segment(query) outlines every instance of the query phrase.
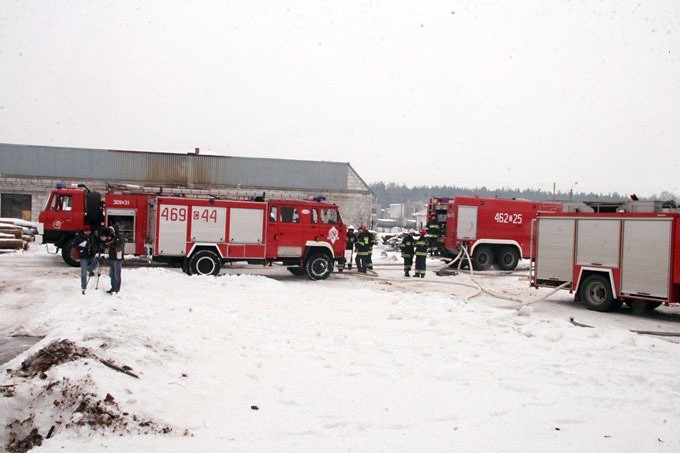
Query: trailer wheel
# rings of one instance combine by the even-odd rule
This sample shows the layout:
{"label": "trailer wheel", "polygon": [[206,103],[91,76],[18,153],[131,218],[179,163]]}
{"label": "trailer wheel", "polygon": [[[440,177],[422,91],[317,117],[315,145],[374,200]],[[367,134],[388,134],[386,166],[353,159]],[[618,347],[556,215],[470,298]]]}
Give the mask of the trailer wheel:
{"label": "trailer wheel", "polygon": [[61,252],[62,258],[65,263],[72,267],[80,267],[79,256],[78,251],[75,242],[75,237],[65,242],[62,247]]}
{"label": "trailer wheel", "polygon": [[618,301],[613,298],[610,282],[601,275],[595,274],[587,277],[582,284],[580,290],[582,303],[587,309],[602,312],[610,311],[616,307]]}
{"label": "trailer wheel", "polygon": [[472,257],[475,270],[482,271],[490,269],[493,263],[493,256],[492,252],[490,248],[486,246],[480,246],[475,249]]}
{"label": "trailer wheel", "polygon": [[331,273],[333,269],[333,263],[327,254],[323,253],[315,253],[305,262],[305,271],[308,277],[312,280],[319,280],[326,279]]}
{"label": "trailer wheel", "polygon": [[301,267],[291,266],[290,266],[286,268],[290,273],[296,276],[300,276],[304,274],[305,273],[305,269]]}
{"label": "trailer wheel", "polygon": [[218,275],[221,268],[221,261],[219,256],[214,252],[210,250],[201,250],[196,253],[190,258],[189,265],[192,274],[203,275]]}
{"label": "trailer wheel", "polygon": [[517,267],[519,260],[519,254],[516,248],[511,246],[507,247],[503,247],[500,251],[497,258],[497,263],[498,267],[502,270],[513,270]]}

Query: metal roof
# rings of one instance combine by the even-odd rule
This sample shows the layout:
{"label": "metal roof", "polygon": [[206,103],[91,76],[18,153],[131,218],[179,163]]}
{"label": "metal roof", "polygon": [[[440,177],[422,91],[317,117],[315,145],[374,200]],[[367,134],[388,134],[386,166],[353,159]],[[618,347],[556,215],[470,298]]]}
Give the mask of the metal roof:
{"label": "metal roof", "polygon": [[260,158],[203,155],[191,153],[183,154],[77,148],[8,144],[0,143],[0,175],[78,179],[93,179],[105,181],[129,181],[191,187],[212,185],[252,187],[259,188],[348,190],[348,176],[351,171],[363,184],[366,190],[370,189],[348,163]]}

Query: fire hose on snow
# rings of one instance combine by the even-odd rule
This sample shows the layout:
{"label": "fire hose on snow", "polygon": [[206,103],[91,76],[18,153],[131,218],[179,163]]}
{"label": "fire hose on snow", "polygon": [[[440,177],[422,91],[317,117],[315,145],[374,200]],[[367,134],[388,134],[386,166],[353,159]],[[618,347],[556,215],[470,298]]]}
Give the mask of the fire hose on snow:
{"label": "fire hose on snow", "polygon": [[470,277],[474,285],[470,285],[461,283],[454,283],[456,284],[473,288],[478,290],[473,294],[465,297],[464,300],[466,302],[482,293],[487,294],[495,298],[506,300],[518,303],[521,305],[518,310],[535,303],[545,300],[559,290],[562,289],[570,284],[570,282],[566,282],[558,286],[547,294],[541,297],[527,301],[516,297],[500,295],[490,290],[484,288],[475,278],[471,258],[467,250],[467,247],[463,245],[460,252],[452,262],[455,263],[457,259],[459,272],[463,261],[460,258],[463,253],[470,269]]}

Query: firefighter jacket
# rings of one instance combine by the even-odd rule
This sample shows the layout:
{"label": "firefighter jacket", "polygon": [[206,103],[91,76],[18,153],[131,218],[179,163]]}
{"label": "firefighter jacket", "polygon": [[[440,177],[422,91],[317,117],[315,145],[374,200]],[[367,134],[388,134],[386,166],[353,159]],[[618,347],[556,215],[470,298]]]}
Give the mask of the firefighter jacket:
{"label": "firefighter jacket", "polygon": [[357,237],[356,244],[357,255],[367,255],[371,253],[371,250],[374,243],[374,239],[371,233],[367,231],[361,231]]}
{"label": "firefighter jacket", "polygon": [[402,241],[400,246],[401,252],[401,257],[411,257],[414,255],[415,239],[413,235],[409,234],[404,237]]}
{"label": "firefighter jacket", "polygon": [[427,225],[426,230],[427,228],[427,234],[432,237],[439,237],[441,233],[440,226],[437,222],[432,222]]}
{"label": "firefighter jacket", "polygon": [[355,232],[353,231],[348,231],[347,236],[346,246],[346,250],[353,250],[355,244],[357,240],[357,236]]}
{"label": "firefighter jacket", "polygon": [[416,256],[427,256],[427,255],[429,251],[429,244],[427,239],[425,235],[421,235],[415,242],[415,252]]}

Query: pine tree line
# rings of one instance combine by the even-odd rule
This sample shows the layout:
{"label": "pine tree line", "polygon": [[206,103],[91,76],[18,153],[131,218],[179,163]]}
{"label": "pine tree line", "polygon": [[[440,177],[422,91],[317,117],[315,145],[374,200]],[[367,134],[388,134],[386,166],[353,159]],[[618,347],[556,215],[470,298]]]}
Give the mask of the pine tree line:
{"label": "pine tree line", "polygon": [[[553,194],[539,189],[513,189],[509,188],[491,189],[484,186],[472,188],[453,186],[417,186],[409,187],[404,184],[388,183],[382,181],[368,185],[374,193],[374,203],[384,207],[393,204],[399,204],[422,203],[427,202],[428,198],[433,196],[440,197],[473,196],[497,198],[518,198],[538,201],[555,200],[608,201],[622,201],[627,200],[628,196],[614,192],[607,194],[598,194],[591,192],[567,192],[557,191]],[[664,191],[657,195],[645,198],[664,201],[678,199],[672,192]]]}

